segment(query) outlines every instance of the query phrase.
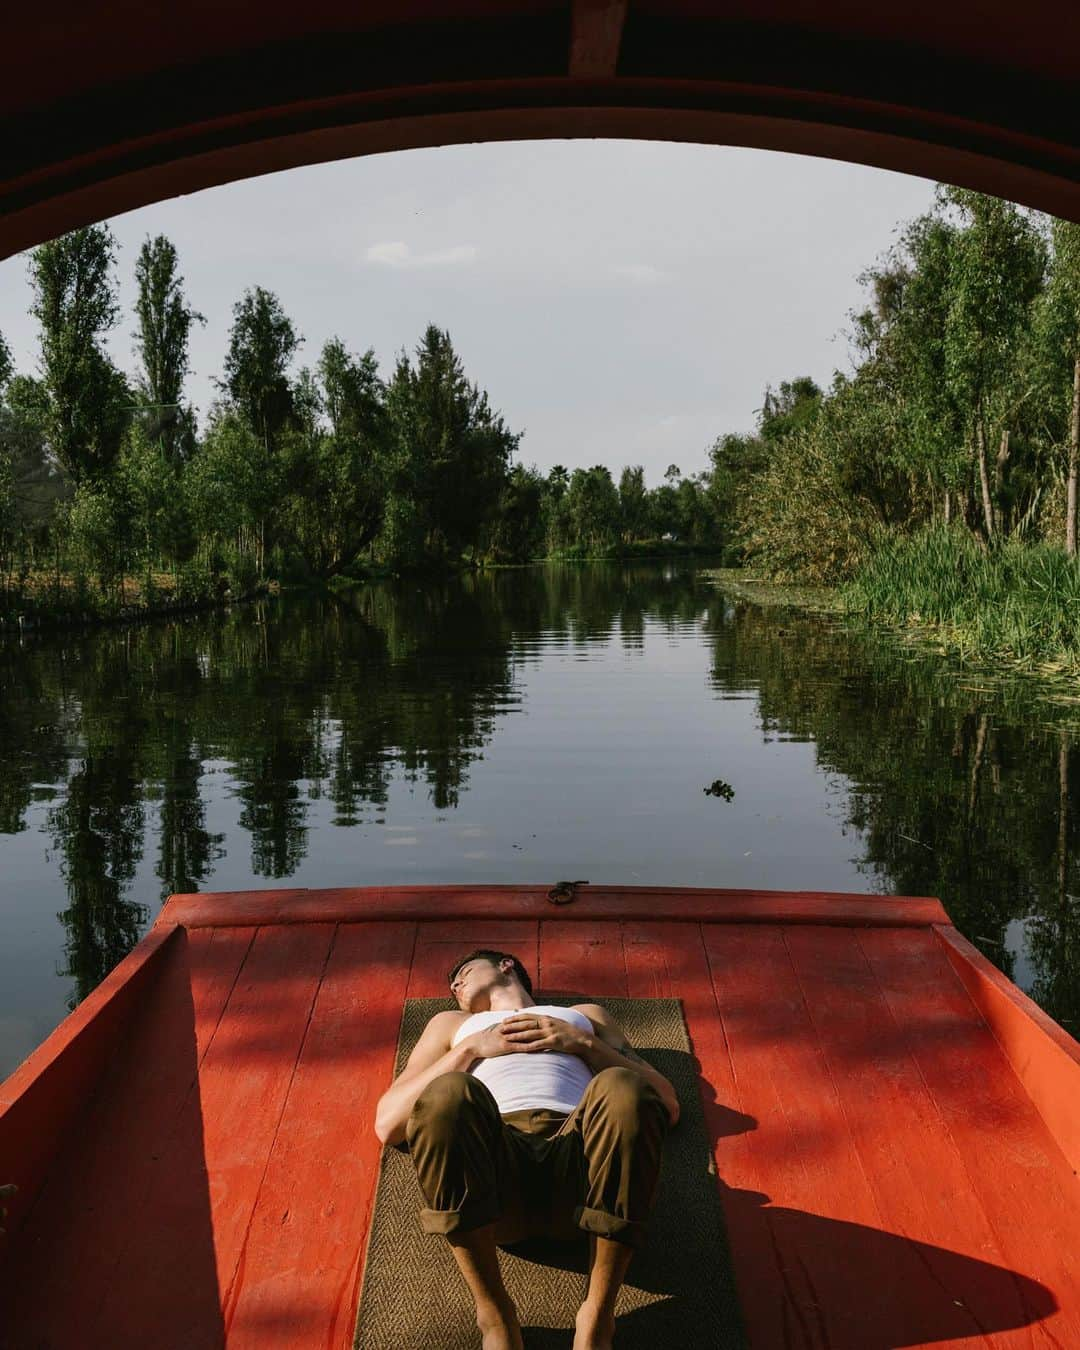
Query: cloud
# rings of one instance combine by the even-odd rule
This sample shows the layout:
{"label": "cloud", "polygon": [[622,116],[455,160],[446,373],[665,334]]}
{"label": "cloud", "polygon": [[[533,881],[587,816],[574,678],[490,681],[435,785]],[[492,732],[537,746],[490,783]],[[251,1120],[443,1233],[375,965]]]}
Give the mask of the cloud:
{"label": "cloud", "polygon": [[612,270],[616,275],[624,277],[637,283],[649,285],[659,283],[670,279],[670,274],[648,264],[640,263],[631,263],[613,266]]}
{"label": "cloud", "polygon": [[404,269],[472,263],[477,255],[477,249],[471,245],[461,245],[425,253],[413,253],[408,244],[402,241],[374,243],[366,251],[367,262]]}

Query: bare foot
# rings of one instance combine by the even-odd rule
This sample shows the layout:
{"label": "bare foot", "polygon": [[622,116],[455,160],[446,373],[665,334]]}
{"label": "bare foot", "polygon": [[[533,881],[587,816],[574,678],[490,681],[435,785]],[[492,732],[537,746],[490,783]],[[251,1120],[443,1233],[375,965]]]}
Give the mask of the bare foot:
{"label": "bare foot", "polygon": [[510,1304],[507,1308],[493,1308],[477,1315],[477,1324],[482,1336],[482,1350],[524,1350],[521,1331],[514,1306]]}
{"label": "bare foot", "polygon": [[598,1311],[587,1303],[578,1310],[575,1321],[576,1330],[572,1350],[613,1350],[615,1319],[613,1313]]}

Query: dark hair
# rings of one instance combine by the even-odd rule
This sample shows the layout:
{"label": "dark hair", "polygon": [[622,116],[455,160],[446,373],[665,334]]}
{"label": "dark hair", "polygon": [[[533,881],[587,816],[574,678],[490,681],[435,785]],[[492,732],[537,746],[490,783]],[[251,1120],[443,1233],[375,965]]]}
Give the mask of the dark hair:
{"label": "dark hair", "polygon": [[457,973],[464,965],[473,960],[482,958],[490,961],[497,966],[500,961],[508,959],[513,962],[513,972],[519,980],[528,994],[532,995],[532,983],[530,977],[519,959],[514,955],[510,953],[488,949],[477,949],[458,960],[448,975],[448,983],[452,984]]}

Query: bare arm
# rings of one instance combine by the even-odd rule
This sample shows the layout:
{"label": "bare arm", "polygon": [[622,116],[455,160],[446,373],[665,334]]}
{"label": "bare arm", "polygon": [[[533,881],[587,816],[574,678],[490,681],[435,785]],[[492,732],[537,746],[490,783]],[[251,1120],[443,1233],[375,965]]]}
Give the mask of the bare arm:
{"label": "bare arm", "polygon": [[432,1079],[445,1072],[466,1071],[477,1057],[471,1037],[466,1037],[456,1046],[451,1045],[452,1035],[462,1019],[453,1012],[437,1013],[427,1024],[401,1073],[378,1101],[375,1116],[375,1134],[384,1144],[399,1144],[404,1140],[406,1123],[418,1096]]}
{"label": "bare arm", "polygon": [[596,1032],[595,1036],[586,1038],[580,1055],[595,1073],[607,1067],[627,1067],[637,1072],[656,1088],[667,1108],[671,1124],[675,1125],[679,1119],[680,1109],[675,1091],[669,1080],[650,1065],[631,1047],[620,1027],[602,1006],[595,1004],[578,1005],[577,1010],[583,1012],[593,1024]]}

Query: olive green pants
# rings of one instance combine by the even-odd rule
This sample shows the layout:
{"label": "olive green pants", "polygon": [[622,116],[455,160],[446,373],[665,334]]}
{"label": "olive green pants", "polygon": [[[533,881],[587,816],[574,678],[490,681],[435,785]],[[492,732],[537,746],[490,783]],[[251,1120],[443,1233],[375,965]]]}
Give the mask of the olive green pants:
{"label": "olive green pants", "polygon": [[657,1187],[662,1146],[669,1122],[668,1112],[655,1088],[632,1069],[612,1066],[595,1074],[571,1115],[544,1109],[501,1114],[494,1096],[484,1083],[471,1074],[454,1071],[437,1076],[420,1092],[406,1125],[406,1142],[427,1206],[420,1213],[420,1225],[427,1233],[451,1235],[494,1223],[496,1241],[505,1245],[530,1237],[581,1238],[581,1229],[637,1248],[644,1242],[647,1218]]}

